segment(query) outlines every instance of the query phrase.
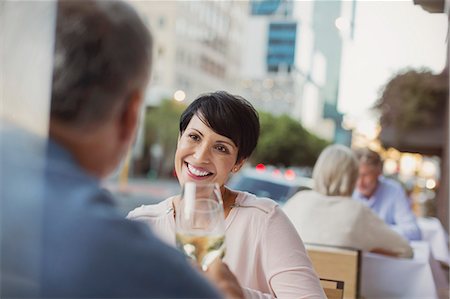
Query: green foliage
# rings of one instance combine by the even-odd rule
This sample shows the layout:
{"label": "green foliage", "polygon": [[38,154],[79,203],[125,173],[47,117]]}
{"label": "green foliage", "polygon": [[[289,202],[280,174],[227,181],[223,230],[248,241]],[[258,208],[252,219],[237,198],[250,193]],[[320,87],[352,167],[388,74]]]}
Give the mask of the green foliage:
{"label": "green foliage", "polygon": [[329,143],[312,134],[303,128],[301,124],[286,115],[278,116],[278,117],[264,112],[260,112],[261,132],[257,148],[252,156],[252,162],[287,166],[313,166],[320,153]]}
{"label": "green foliage", "polygon": [[150,109],[146,111],[145,120],[145,149],[150,149],[153,144],[158,143],[161,145],[163,154],[163,161],[161,170],[163,175],[171,175],[173,168],[173,158],[175,153],[179,128],[179,120],[180,116],[186,107],[184,104],[171,100],[163,100],[159,106]]}
{"label": "green foliage", "polygon": [[420,127],[436,127],[442,125],[443,121],[443,112],[447,98],[448,90],[448,77],[440,75],[433,75],[430,71],[425,69],[417,70],[408,69],[398,73],[385,86],[375,108],[381,112],[381,122],[382,126],[392,126],[401,131],[405,131]]}

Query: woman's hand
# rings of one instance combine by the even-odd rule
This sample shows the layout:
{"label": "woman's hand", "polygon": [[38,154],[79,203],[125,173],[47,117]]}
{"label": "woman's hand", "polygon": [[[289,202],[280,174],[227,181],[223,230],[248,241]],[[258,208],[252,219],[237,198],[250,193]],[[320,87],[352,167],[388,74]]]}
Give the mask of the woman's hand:
{"label": "woman's hand", "polygon": [[207,270],[203,272],[206,277],[223,293],[226,298],[244,298],[244,294],[242,289],[237,279],[225,263],[224,263],[218,258],[216,258],[213,263],[209,265]]}

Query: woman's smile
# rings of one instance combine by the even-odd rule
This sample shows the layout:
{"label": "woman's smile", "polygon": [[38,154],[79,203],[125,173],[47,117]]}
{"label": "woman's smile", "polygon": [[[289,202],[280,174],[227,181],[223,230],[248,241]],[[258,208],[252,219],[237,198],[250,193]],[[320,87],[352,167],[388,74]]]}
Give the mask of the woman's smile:
{"label": "woman's smile", "polygon": [[187,162],[185,162],[189,175],[194,178],[205,178],[213,175],[213,173],[201,167],[197,167]]}

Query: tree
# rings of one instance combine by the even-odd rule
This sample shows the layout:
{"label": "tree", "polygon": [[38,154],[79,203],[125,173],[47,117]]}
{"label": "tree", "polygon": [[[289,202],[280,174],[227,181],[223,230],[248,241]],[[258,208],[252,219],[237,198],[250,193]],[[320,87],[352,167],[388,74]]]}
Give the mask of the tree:
{"label": "tree", "polygon": [[313,166],[320,153],[329,143],[315,136],[303,128],[301,124],[286,115],[276,116],[264,112],[260,112],[261,132],[257,148],[251,159],[254,163],[261,163],[287,166]]}
{"label": "tree", "polygon": [[416,70],[408,69],[398,73],[386,84],[378,101],[375,107],[381,112],[381,118],[380,120],[382,127],[392,127],[400,133],[412,130],[421,127],[425,127],[429,128],[441,126],[444,120],[443,108],[447,99],[448,87],[448,77],[437,75],[433,75],[431,71],[426,69]]}
{"label": "tree", "polygon": [[174,158],[175,153],[179,128],[179,119],[186,106],[182,103],[171,100],[163,100],[159,106],[146,111],[145,120],[145,148],[147,153],[149,153],[152,147],[158,144],[160,147],[162,154],[162,159],[159,163],[159,165],[152,165],[152,168],[157,171],[159,175],[168,176],[172,174],[174,167],[173,156]]}

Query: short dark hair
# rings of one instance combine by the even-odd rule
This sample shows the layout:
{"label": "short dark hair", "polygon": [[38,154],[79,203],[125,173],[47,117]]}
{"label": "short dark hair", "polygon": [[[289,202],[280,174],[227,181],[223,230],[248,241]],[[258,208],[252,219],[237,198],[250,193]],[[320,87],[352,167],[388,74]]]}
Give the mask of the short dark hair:
{"label": "short dark hair", "polygon": [[134,10],[128,4],[118,1],[98,1],[92,0],[76,1],[60,1],[58,3],[55,44],[51,107],[51,117],[70,124],[84,124],[103,120],[109,116],[113,110],[123,106],[130,93],[139,88],[144,88],[147,84],[151,67],[152,39],[149,31]]}
{"label": "short dark hair", "polygon": [[235,143],[238,148],[238,152],[237,161],[248,158],[256,147],[260,131],[259,117],[257,112],[251,104],[242,97],[236,95],[232,95],[224,91],[216,91],[218,92],[209,93],[201,95],[190,104],[183,113],[180,118],[179,130],[181,135],[185,131],[193,116],[196,115],[208,126],[216,133],[231,139]]}

